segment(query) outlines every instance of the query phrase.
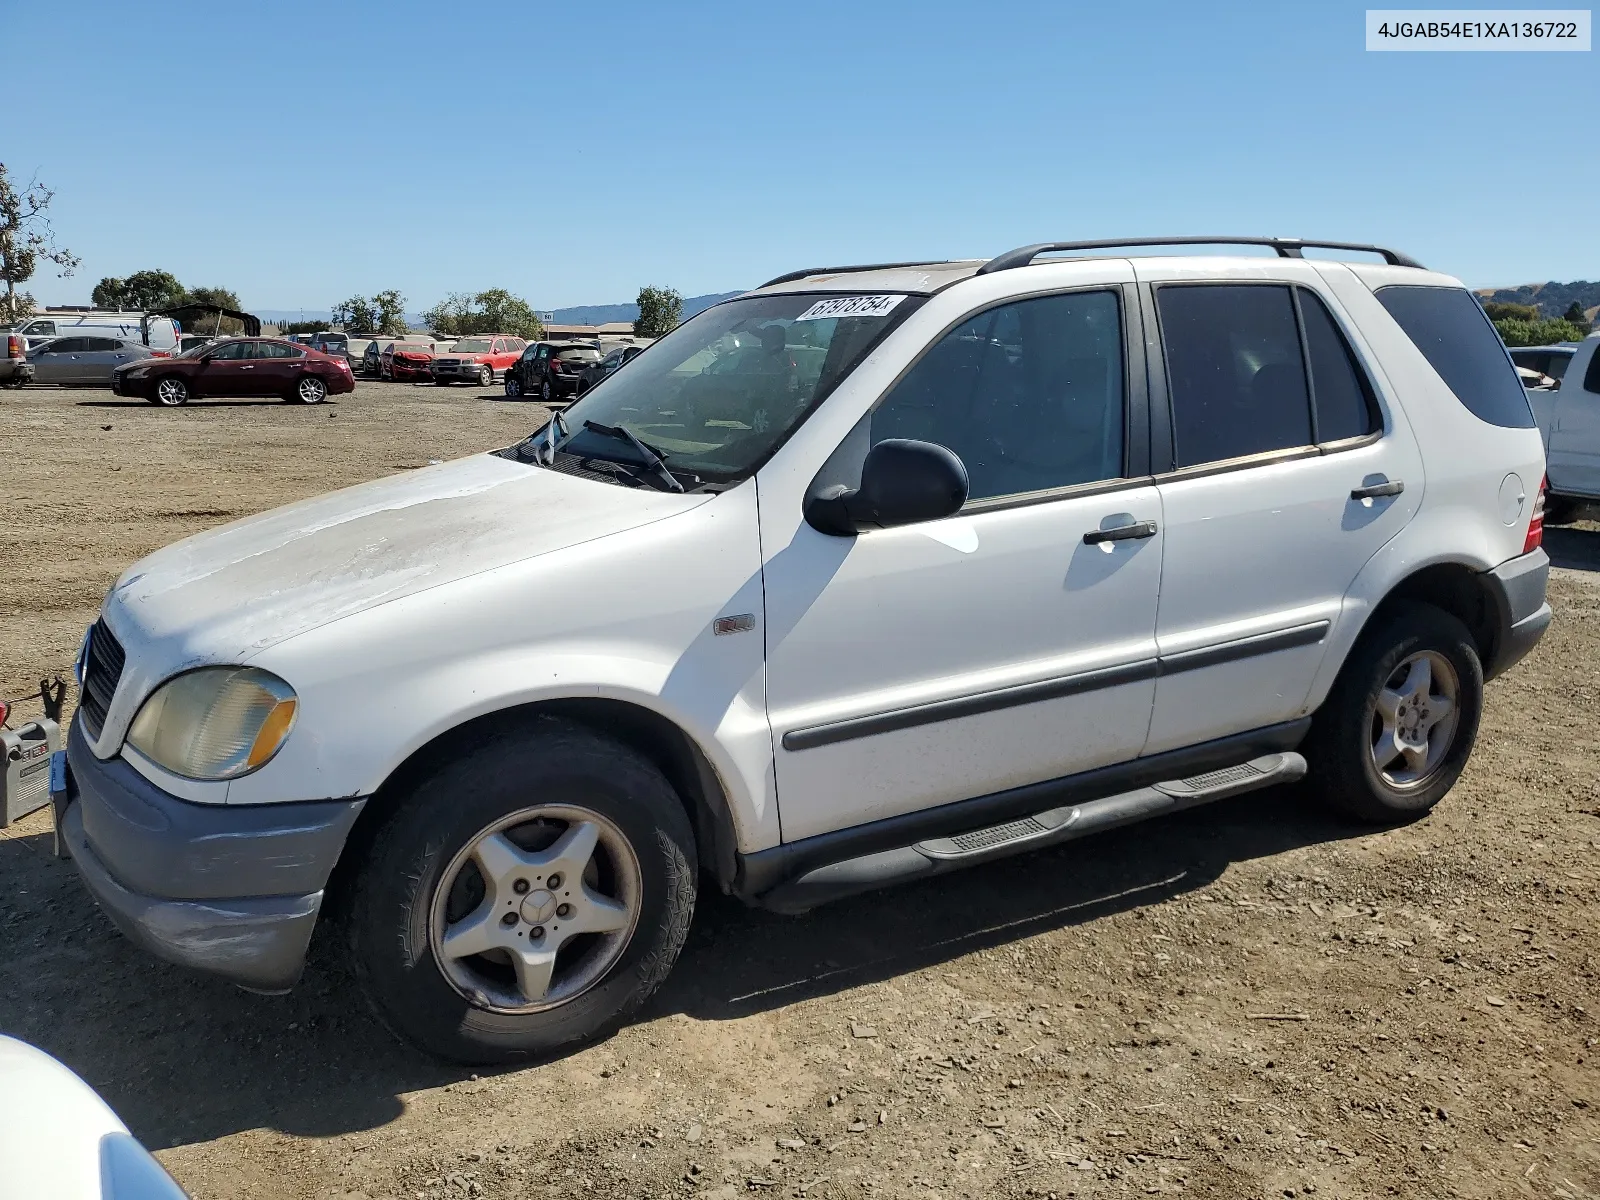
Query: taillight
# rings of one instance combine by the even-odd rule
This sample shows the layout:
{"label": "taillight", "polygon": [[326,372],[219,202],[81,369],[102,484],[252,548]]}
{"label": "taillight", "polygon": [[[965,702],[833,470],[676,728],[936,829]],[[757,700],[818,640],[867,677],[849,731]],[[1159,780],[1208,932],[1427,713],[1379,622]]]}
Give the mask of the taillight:
{"label": "taillight", "polygon": [[7,355],[11,358],[20,358],[25,356],[23,342],[18,335],[13,334],[7,336]]}
{"label": "taillight", "polygon": [[1542,545],[1542,539],[1546,507],[1547,476],[1541,480],[1536,497],[1524,544],[1523,553],[1528,554]]}

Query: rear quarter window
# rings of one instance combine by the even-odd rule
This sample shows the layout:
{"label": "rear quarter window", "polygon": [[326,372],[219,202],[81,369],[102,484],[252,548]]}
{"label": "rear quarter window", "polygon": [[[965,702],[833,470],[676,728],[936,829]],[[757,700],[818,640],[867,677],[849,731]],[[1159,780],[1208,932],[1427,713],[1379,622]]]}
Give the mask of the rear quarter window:
{"label": "rear quarter window", "polygon": [[1465,289],[1431,286],[1395,285],[1380,288],[1375,295],[1463,405],[1481,420],[1505,428],[1533,428],[1535,423],[1527,397],[1501,339],[1476,300]]}

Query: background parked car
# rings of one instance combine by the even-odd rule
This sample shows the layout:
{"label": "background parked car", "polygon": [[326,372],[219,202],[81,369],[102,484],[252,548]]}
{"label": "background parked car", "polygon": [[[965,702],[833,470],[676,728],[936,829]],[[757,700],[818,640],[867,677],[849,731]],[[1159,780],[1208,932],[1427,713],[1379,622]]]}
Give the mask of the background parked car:
{"label": "background parked car", "polygon": [[319,403],[329,395],[353,392],[354,382],[348,362],[283,339],[230,338],[188,355],[120,366],[112,376],[112,391],[119,395],[141,397],[154,404],[174,407],[196,397],[280,397],[288,402]]}
{"label": "background parked car", "polygon": [[0,386],[19,388],[33,379],[33,366],[26,356],[26,341],[23,336],[9,329],[0,330],[0,349],[5,353],[0,359]]}
{"label": "background parked car", "polygon": [[475,382],[482,386],[490,386],[518,361],[528,344],[522,339],[506,335],[484,334],[461,339],[455,343],[448,355],[437,356],[433,365],[435,383],[443,385],[459,382]]}
{"label": "background parked car", "polygon": [[506,377],[506,395],[514,397],[536,397],[546,402],[577,393],[580,373],[587,367],[600,364],[602,357],[598,344],[587,342],[559,342],[541,341],[528,346]]}
{"label": "background parked car", "polygon": [[611,374],[642,352],[643,347],[635,345],[614,347],[599,362],[586,365],[579,372],[575,394],[580,395]]}
{"label": "background parked car", "polygon": [[380,355],[379,376],[384,379],[403,380],[424,380],[432,378],[432,370],[436,353],[436,344],[432,342],[397,339],[384,348]]}
{"label": "background parked car", "polygon": [[311,345],[313,349],[323,353],[342,357],[352,362],[349,339],[347,335],[341,332],[322,331],[313,335]]}
{"label": "background parked car", "polygon": [[1517,374],[1525,389],[1532,390],[1550,390],[1555,388],[1558,381],[1547,375],[1535,369],[1518,365],[1516,369]]}
{"label": "background parked car", "polygon": [[1512,348],[1509,354],[1517,367],[1530,369],[1557,381],[1563,380],[1566,371],[1579,347],[1575,345],[1554,345],[1550,346]]}
{"label": "background parked car", "polygon": [[141,333],[141,323],[146,321],[145,313],[92,310],[48,310],[19,322],[14,330],[25,338],[30,347],[44,340],[62,336],[81,335],[116,338],[148,344],[153,350],[176,351],[181,329],[172,317],[152,317],[148,319],[148,343]]}
{"label": "background parked car", "polygon": [[26,353],[34,369],[34,382],[81,386],[110,386],[116,367],[157,356],[150,348],[135,340],[94,336],[66,336],[40,342]]}
{"label": "background parked car", "polygon": [[179,345],[177,349],[177,353],[186,353],[223,339],[220,335],[183,334],[180,339]]}

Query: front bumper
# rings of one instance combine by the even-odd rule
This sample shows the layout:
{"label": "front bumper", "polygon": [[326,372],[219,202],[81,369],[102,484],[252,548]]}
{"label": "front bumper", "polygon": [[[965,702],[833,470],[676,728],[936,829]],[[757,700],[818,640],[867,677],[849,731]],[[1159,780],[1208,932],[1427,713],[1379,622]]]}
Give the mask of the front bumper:
{"label": "front bumper", "polygon": [[476,381],[480,378],[480,371],[489,364],[471,363],[459,363],[439,364],[435,363],[432,373],[437,377],[447,377],[457,379]]}
{"label": "front bumper", "polygon": [[75,720],[68,738],[66,795],[57,798],[57,836],[95,899],[124,934],[157,956],[262,991],[287,991],[300,976],[328,878],[365,799],[239,806],[193,804],[154,786],[122,759],[97,760]]}
{"label": "front bumper", "polygon": [[1552,611],[1546,600],[1550,558],[1542,548],[1510,560],[1483,574],[1494,608],[1496,635],[1493,653],[1483,665],[1485,680],[1494,678],[1513,666],[1529,653],[1543,636],[1552,619]]}

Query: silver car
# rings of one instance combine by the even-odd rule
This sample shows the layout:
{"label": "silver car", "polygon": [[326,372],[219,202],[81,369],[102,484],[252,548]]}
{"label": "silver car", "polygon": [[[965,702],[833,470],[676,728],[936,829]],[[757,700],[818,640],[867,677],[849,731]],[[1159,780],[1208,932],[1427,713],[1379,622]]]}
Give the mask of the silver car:
{"label": "silver car", "polygon": [[94,336],[65,336],[43,342],[28,350],[27,357],[34,367],[34,382],[78,386],[110,386],[113,371],[119,366],[154,356],[152,349],[136,341]]}

